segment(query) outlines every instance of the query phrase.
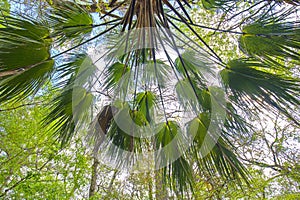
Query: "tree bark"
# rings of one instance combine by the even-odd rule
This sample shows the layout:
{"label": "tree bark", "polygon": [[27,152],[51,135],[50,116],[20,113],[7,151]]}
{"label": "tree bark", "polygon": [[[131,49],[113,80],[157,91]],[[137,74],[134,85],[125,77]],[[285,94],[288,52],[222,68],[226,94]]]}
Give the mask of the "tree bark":
{"label": "tree bark", "polygon": [[89,191],[89,198],[93,197],[95,194],[97,183],[97,171],[99,163],[98,159],[95,156],[94,159],[92,167],[92,174],[90,186]]}
{"label": "tree bark", "polygon": [[167,200],[168,198],[168,194],[165,186],[162,179],[162,171],[161,169],[154,171],[155,175],[155,195],[157,200]]}

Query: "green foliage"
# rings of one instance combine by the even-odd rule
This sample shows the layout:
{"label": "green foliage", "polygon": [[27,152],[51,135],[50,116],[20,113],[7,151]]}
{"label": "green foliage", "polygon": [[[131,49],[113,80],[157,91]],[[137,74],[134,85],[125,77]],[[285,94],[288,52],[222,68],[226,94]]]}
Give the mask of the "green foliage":
{"label": "green foliage", "polygon": [[114,86],[119,83],[119,82],[124,75],[125,74],[130,70],[130,68],[124,64],[117,62],[108,67],[108,74],[109,76],[106,81],[107,88],[110,88]]}
{"label": "green foliage", "polygon": [[[67,149],[61,149],[52,136],[44,133],[48,131],[40,125],[39,121],[50,111],[42,103],[47,103],[53,94],[49,92],[50,87],[42,89],[49,91],[44,95],[33,99],[29,102],[28,100],[0,107],[0,121],[0,198],[7,199],[18,199],[22,198],[27,199],[68,199],[75,196],[76,192],[82,187],[87,184],[88,179],[84,175],[89,167],[89,159],[85,154],[85,149],[81,144],[79,139],[72,144],[73,147],[68,146]],[[85,190],[81,190],[80,193]]]}
{"label": "green foliage", "polygon": [[281,111],[289,117],[288,111],[285,109],[289,107],[288,105],[299,105],[299,99],[296,97],[299,93],[299,80],[289,76],[276,73],[268,72],[268,66],[255,61],[247,60],[233,60],[228,63],[227,68],[221,71],[221,75],[223,82],[227,88],[231,91],[234,96],[233,101],[237,102],[237,105],[244,105],[255,104],[266,105],[273,108]]}
{"label": "green foliage", "polygon": [[0,30],[0,39],[1,43],[0,47],[1,55],[0,57],[1,71],[24,68],[26,69],[33,65],[33,66],[41,64],[44,61],[48,60],[50,56],[50,49],[51,41],[49,38],[49,31],[47,27],[45,27],[45,23],[25,18],[20,19],[15,16],[0,16],[0,24],[4,26]]}
{"label": "green foliage", "polygon": [[202,157],[198,161],[198,167],[201,169],[206,169],[209,174],[210,172],[212,176],[216,175],[213,173],[219,173],[220,177],[225,177],[229,179],[229,180],[233,179],[240,180],[241,176],[244,180],[248,180],[248,174],[246,169],[243,165],[238,159],[234,152],[231,149],[231,144],[226,144],[226,139],[224,139],[225,135],[218,138],[212,133],[208,133],[208,128],[210,124],[210,117],[209,113],[201,113],[198,117],[194,119],[189,123],[188,128],[190,134],[195,135],[194,140],[196,146],[193,150],[197,157]]}
{"label": "green foliage", "polygon": [[279,21],[273,21],[265,19],[264,21],[261,21],[244,26],[243,29],[244,35],[240,36],[239,45],[242,51],[249,55],[258,57],[268,62],[274,63],[275,67],[280,64],[275,59],[279,59],[283,60],[287,58],[290,58],[298,62],[300,57],[299,51],[300,49],[299,37],[300,33],[299,26],[299,22],[287,22],[283,23]]}
{"label": "green foliage", "polygon": [[53,5],[50,14],[48,14],[48,18],[50,25],[53,29],[52,36],[57,38],[57,42],[64,43],[66,40],[75,39],[77,40],[83,38],[85,34],[92,32],[92,26],[93,22],[92,17],[89,12],[85,9],[79,6],[77,3],[65,2],[60,2]]}
{"label": "green foliage", "polygon": [[146,92],[138,93],[136,98],[137,106],[138,110],[145,116],[147,121],[150,123],[153,119],[156,116],[153,116],[154,109],[156,104],[157,104],[157,98],[155,94],[150,91],[144,91]]}
{"label": "green foliage", "polygon": [[[44,126],[33,127],[27,120],[24,127],[30,126],[29,132],[45,132],[50,135],[55,134],[64,147],[69,147],[70,151],[60,154],[57,145],[48,144],[50,151],[40,154],[38,150],[44,150],[44,146],[39,143],[29,145],[32,149],[39,148],[32,155],[27,154],[28,160],[24,168],[14,161],[3,168],[1,178],[5,183],[1,189],[3,194],[16,198],[70,199],[80,197],[80,187],[85,188],[88,186],[85,169],[89,167],[80,140],[72,143],[73,139],[81,139],[88,125],[90,117],[94,117],[91,129],[95,140],[95,153],[108,153],[104,156],[121,168],[134,165],[138,158],[133,153],[143,153],[154,149],[158,158],[150,164],[164,168],[149,175],[151,180],[160,178],[164,182],[158,190],[159,181],[155,180],[157,199],[160,188],[166,197],[176,195],[178,199],[190,194],[198,198],[241,198],[249,178],[256,172],[249,172],[239,157],[246,153],[237,154],[242,142],[252,142],[259,137],[248,128],[247,119],[260,111],[262,107],[266,107],[275,114],[280,112],[299,125],[292,111],[299,105],[299,79],[292,72],[295,63],[299,63],[299,22],[294,19],[298,10],[297,6],[276,7],[284,1],[239,2],[235,1],[199,1],[205,8],[216,12],[202,10],[200,20],[194,22],[190,15],[191,7],[187,1],[156,1],[155,5],[133,1],[113,5],[103,2],[90,5],[65,2],[39,1],[38,7],[47,14],[43,15],[34,14],[32,18],[22,15],[23,10],[18,11],[19,15],[8,11],[7,1],[2,1],[6,7],[0,18],[0,104],[34,99],[34,94],[44,96],[44,86],[51,80],[56,94],[49,100],[49,105],[41,110],[47,114],[33,118],[35,122],[43,118]],[[35,142],[36,138],[27,141],[28,135],[21,133],[17,123],[12,120],[13,116],[6,117],[0,114],[4,122],[0,131],[3,141],[8,142],[4,145],[3,162],[11,161],[7,152],[27,149],[22,142]],[[298,182],[297,165],[289,166],[276,161],[273,167],[282,177],[285,172],[293,171],[288,175]],[[107,58],[94,61],[79,52],[100,44],[104,46],[98,47]],[[135,199],[127,193],[135,190],[111,191],[112,180],[107,190],[93,197],[108,198],[109,194],[116,198],[122,193],[122,198]],[[216,70],[220,70],[221,79],[229,98],[225,98],[221,87],[211,86],[209,82]],[[54,175],[41,170],[56,165],[58,174],[52,184],[38,184],[42,181],[53,180]],[[267,187],[270,181],[258,174],[254,180],[256,186]],[[284,148],[277,137],[267,148],[281,152]],[[249,198],[263,197],[265,190],[258,188],[245,192],[252,193]],[[219,115],[214,118],[214,106],[224,110],[224,121]],[[190,122],[181,114],[191,110],[194,114]],[[194,187],[209,191],[210,197],[197,193]],[[107,66],[98,73],[95,66],[98,61]],[[100,16],[89,14],[92,7],[97,7]],[[209,127],[216,122],[220,130],[210,131]],[[156,136],[141,138],[145,133],[150,135],[155,128]],[[57,197],[45,194],[48,186]],[[32,117],[23,112],[17,118]],[[106,43],[109,38],[114,38],[107,48]],[[161,116],[155,116],[155,111],[161,111]],[[226,187],[230,188],[231,196],[227,193]],[[55,138],[49,137],[49,141],[55,142]],[[152,191],[150,182],[149,189],[149,197]],[[34,180],[31,186],[27,180]],[[271,166],[263,162],[261,166]],[[15,173],[16,178],[9,182]],[[237,51],[238,44],[242,52]],[[94,99],[94,94],[101,95]],[[72,182],[65,181],[71,177]],[[16,131],[19,135],[13,138]],[[195,10],[200,7],[193,5]],[[285,1],[294,4],[298,2]],[[243,27],[240,32],[237,27]],[[247,139],[247,135],[254,136]],[[22,180],[20,185],[17,180]],[[58,181],[62,177],[64,181]],[[196,137],[189,141],[192,136]],[[269,140],[260,136],[264,140]]]}
{"label": "green foliage", "polygon": [[59,87],[66,86],[63,88],[61,88],[61,93],[56,97],[53,100],[50,107],[51,112],[49,114],[44,120],[44,125],[49,127],[53,130],[54,134],[58,136],[63,145],[67,144],[67,143],[73,135],[76,129],[80,129],[84,122],[86,122],[89,116],[90,109],[94,99],[94,97],[84,86],[95,71],[95,67],[90,59],[84,55],[79,55],[72,58],[70,62],[59,66],[57,71],[58,75],[62,79],[67,79],[66,83],[62,82],[58,84]]}
{"label": "green foliage", "polygon": [[20,19],[14,16],[2,16],[0,18],[0,22],[4,27],[0,28],[0,64],[1,66],[0,73],[5,74],[0,77],[0,86],[1,90],[0,95],[0,102],[11,99],[17,96],[21,100],[29,95],[34,94],[48,81],[53,70],[54,60],[50,58],[50,48],[51,42],[49,38],[49,31],[44,23],[26,18]]}
{"label": "green foliage", "polygon": [[222,8],[224,5],[224,7],[227,6],[229,6],[227,5],[236,1],[230,0],[202,0],[202,3],[204,8],[210,10],[208,9]]}

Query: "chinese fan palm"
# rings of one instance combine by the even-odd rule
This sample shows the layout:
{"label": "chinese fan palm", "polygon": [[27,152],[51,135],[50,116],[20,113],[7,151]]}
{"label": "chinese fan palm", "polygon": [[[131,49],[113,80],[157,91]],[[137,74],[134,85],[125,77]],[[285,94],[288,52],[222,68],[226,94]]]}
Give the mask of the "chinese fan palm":
{"label": "chinese fan palm", "polygon": [[[100,7],[105,13],[95,21],[85,8],[74,3],[68,2],[53,4],[42,21],[20,16],[0,16],[0,104],[12,98],[22,99],[38,91],[50,79],[58,94],[52,101],[49,114],[43,121],[60,140],[64,144],[68,143],[72,138],[84,125],[90,115],[96,111],[96,118],[91,124],[89,132],[95,141],[95,150],[99,153],[105,151],[114,163],[133,165],[136,160],[135,153],[143,153],[149,150],[157,150],[158,160],[166,165],[154,164],[162,167],[164,181],[169,183],[174,190],[186,191],[193,188],[193,173],[206,171],[212,176],[228,179],[248,180],[247,171],[234,152],[229,136],[249,131],[248,126],[238,112],[243,111],[252,112],[247,105],[269,106],[272,111],[278,110],[293,120],[288,107],[299,105],[299,80],[291,75],[289,66],[285,66],[284,59],[289,58],[295,63],[299,63],[299,23],[280,20],[256,22],[247,26],[242,20],[243,33],[198,24],[202,29],[241,35],[239,42],[240,47],[245,54],[252,58],[232,60],[226,64],[205,39],[204,33],[195,29],[195,25],[189,14],[191,6],[187,0],[131,0]],[[220,107],[226,112],[219,129],[212,133],[208,126],[218,120],[213,118],[213,91],[208,79],[214,79],[213,74],[216,69],[221,69],[221,79],[229,96]],[[97,61],[93,61],[84,54],[78,53],[101,40],[99,50],[105,50],[106,59],[99,59],[103,67],[99,73],[96,69]],[[215,8],[229,3],[236,6],[236,1],[204,1],[207,8]],[[141,138],[131,132],[142,135],[151,129],[156,131],[152,137]],[[106,48],[106,41],[114,35],[118,39],[115,44]],[[255,4],[250,2],[242,12],[246,12]],[[194,116],[183,116],[186,111],[193,111]],[[100,94],[99,98],[94,98],[94,93]],[[210,149],[203,155],[203,149]],[[130,156],[124,158],[124,151]],[[267,0],[263,6],[270,5]],[[211,143],[205,143],[207,137]],[[198,171],[194,172],[194,165]]]}

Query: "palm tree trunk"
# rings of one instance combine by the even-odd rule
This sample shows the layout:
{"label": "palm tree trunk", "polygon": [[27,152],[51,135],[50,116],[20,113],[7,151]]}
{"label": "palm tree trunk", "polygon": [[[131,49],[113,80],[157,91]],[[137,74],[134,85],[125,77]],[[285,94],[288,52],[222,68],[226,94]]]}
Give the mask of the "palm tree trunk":
{"label": "palm tree trunk", "polygon": [[98,159],[95,156],[93,160],[92,170],[92,174],[90,186],[89,191],[89,198],[93,197],[95,194],[97,183],[97,171],[99,163]]}
{"label": "palm tree trunk", "polygon": [[157,200],[167,200],[168,198],[168,193],[164,184],[162,180],[162,171],[161,169],[154,171],[155,175],[155,195]]}

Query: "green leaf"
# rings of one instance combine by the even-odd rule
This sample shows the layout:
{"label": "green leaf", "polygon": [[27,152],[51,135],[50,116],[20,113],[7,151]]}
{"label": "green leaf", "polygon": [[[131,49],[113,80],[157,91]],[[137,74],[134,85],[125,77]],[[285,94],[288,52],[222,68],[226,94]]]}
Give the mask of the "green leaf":
{"label": "green leaf", "polygon": [[67,144],[70,140],[76,131],[78,131],[87,121],[92,104],[94,100],[94,96],[85,87],[85,86],[94,74],[96,69],[91,59],[87,55],[83,54],[79,54],[71,58],[71,61],[62,65],[57,67],[56,74],[59,80],[65,80],[56,84],[60,90],[57,92],[60,92],[56,98],[55,97],[50,107],[50,112],[48,116],[43,120],[44,125],[49,125],[52,132],[57,135],[62,144],[63,145]]}
{"label": "green leaf", "polygon": [[156,95],[150,91],[146,91],[137,94],[135,102],[136,102],[138,106],[138,110],[145,116],[148,122],[150,122],[152,121],[154,117],[153,114],[153,110],[156,103],[157,99]]}
{"label": "green leaf", "polygon": [[0,16],[0,24],[6,27],[0,29],[0,72],[16,69],[27,69],[33,66],[41,63],[46,60],[50,58],[50,48],[51,42],[48,38],[49,34],[48,28],[41,22],[25,18],[19,19],[15,17],[11,16]]}
{"label": "green leaf", "polygon": [[[9,15],[10,8],[10,4],[8,0],[0,0],[0,9],[1,15],[7,15],[5,16]],[[4,27],[4,26],[0,24],[0,28],[3,27]]]}
{"label": "green leaf", "polygon": [[240,49],[245,53],[251,56],[255,56],[271,63],[277,67],[278,63],[275,58],[283,60],[288,57],[296,61],[300,61],[300,56],[299,52],[300,48],[300,34],[299,23],[297,22],[292,23],[290,22],[283,23],[270,21],[265,21],[263,22],[258,22],[244,26],[243,29],[244,35],[240,36],[239,43]]}
{"label": "green leaf", "polygon": [[[206,169],[212,177],[218,174],[225,179],[236,179],[240,181],[242,179],[248,181],[248,174],[246,169],[243,165],[238,159],[234,152],[231,149],[231,144],[227,144],[223,138],[224,136],[219,137],[215,138],[214,134],[208,132],[208,128],[210,124],[210,113],[201,113],[199,116],[188,123],[188,131],[190,135],[195,135],[194,142],[192,150],[197,156],[197,162],[200,169]],[[202,149],[211,149],[206,155],[202,155]],[[215,141],[215,144],[210,142]],[[210,139],[206,138],[209,137]]]}
{"label": "green leaf", "polygon": [[207,58],[200,54],[190,50],[187,50],[180,55],[182,56],[175,59],[176,68],[181,75],[185,78],[186,78],[190,77],[195,79],[196,81],[201,82],[205,80],[205,75],[207,79],[207,75],[212,75],[212,71],[211,70],[207,64]]}
{"label": "green leaf", "polygon": [[226,4],[236,2],[235,0],[202,0],[203,7],[208,10],[219,8],[225,8],[226,6]]}
{"label": "green leaf", "polygon": [[277,73],[271,73],[270,71],[262,70],[265,68],[263,64],[249,60],[233,60],[228,63],[227,68],[222,70],[220,73],[224,84],[227,89],[230,89],[234,96],[235,97],[231,99],[236,102],[238,106],[244,107],[250,104],[254,105],[258,104],[262,106],[266,105],[285,114],[290,117],[290,116],[285,108],[289,108],[291,104],[292,105],[299,106],[299,98],[297,98],[299,94],[299,80],[285,75],[280,75]]}
{"label": "green leaf", "polygon": [[60,43],[62,43],[67,40],[72,39],[83,39],[84,35],[90,33],[92,30],[92,26],[93,22],[92,17],[89,12],[85,9],[79,6],[77,3],[67,2],[63,1],[65,2],[56,3],[53,7],[51,11],[47,16],[51,26],[53,27],[53,31],[52,35],[57,38]]}
{"label": "green leaf", "polygon": [[105,82],[106,88],[108,89],[115,86],[117,84],[118,84],[121,79],[130,69],[130,67],[126,66],[126,65],[119,62],[117,62],[108,67],[108,76]]}
{"label": "green leaf", "polygon": [[196,91],[196,94],[188,79],[186,78],[187,79],[180,80],[176,83],[175,88],[178,99],[184,109],[188,109],[196,111],[199,110],[198,94],[200,93],[200,92],[199,88],[195,88],[195,84],[193,84]]}
{"label": "green leaf", "polygon": [[49,79],[53,71],[53,68],[54,62],[51,58],[51,60],[47,60],[42,62],[42,63],[13,76],[10,76],[2,80],[0,80],[0,102],[3,102],[12,99],[20,101],[21,100],[29,96],[30,95],[35,94]]}

